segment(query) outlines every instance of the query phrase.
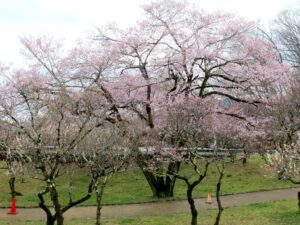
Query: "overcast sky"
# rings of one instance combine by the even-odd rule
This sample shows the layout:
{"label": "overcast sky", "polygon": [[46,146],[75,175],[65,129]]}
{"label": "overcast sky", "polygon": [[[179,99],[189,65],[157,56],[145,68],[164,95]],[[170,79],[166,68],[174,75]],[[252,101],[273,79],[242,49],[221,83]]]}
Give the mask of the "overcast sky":
{"label": "overcast sky", "polygon": [[[36,35],[47,34],[59,38],[64,38],[70,42],[79,37],[84,37],[93,31],[94,27],[104,25],[108,22],[116,22],[122,26],[128,26],[133,25],[136,20],[141,17],[142,12],[140,5],[150,2],[152,0],[0,0],[0,62],[13,62],[18,63],[20,59],[19,52],[20,46],[18,38],[23,35]],[[194,2],[202,8],[210,11],[219,10],[227,10],[238,13],[250,20],[257,20],[266,21],[271,20],[282,10],[288,8],[293,8],[300,0],[190,0],[190,2]]]}

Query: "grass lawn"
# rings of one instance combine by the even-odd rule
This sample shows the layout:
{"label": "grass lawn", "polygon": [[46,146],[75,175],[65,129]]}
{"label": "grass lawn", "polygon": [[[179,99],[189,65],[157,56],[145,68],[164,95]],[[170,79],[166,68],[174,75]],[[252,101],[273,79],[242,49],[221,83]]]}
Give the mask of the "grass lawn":
{"label": "grass lawn", "polygon": [[[278,181],[264,165],[263,161],[257,157],[252,157],[244,166],[239,162],[227,165],[223,182],[222,193],[226,194],[264,190],[292,187],[292,183],[285,181]],[[118,204],[134,202],[152,201],[157,200],[152,197],[151,191],[141,171],[137,169],[129,171],[117,173],[110,181],[105,191],[104,200],[104,204]],[[36,194],[42,187],[42,182],[31,178],[26,178],[25,183],[17,182],[16,189],[22,192],[24,196],[18,197],[17,202],[18,206],[38,206]],[[74,173],[72,190],[75,200],[77,196],[81,196],[86,193],[88,178],[84,170],[77,169],[73,171]],[[208,175],[200,185],[195,189],[194,194],[196,197],[201,196],[206,196],[209,187],[214,192],[217,176],[218,175],[215,167],[211,165]],[[0,206],[10,206],[10,198],[7,177],[2,169],[0,172]],[[59,178],[58,184],[62,199],[63,204],[68,201],[68,192],[69,186],[67,181],[68,179],[67,174]],[[186,185],[182,181],[178,180],[175,189],[175,198],[185,198]],[[189,175],[193,172],[190,166],[186,165],[182,165],[181,172]],[[96,204],[93,197],[88,201],[83,204]]]}
{"label": "grass lawn", "polygon": [[[288,201],[283,201],[272,203],[255,204],[244,206],[228,208],[224,210],[221,220],[221,225],[300,225],[300,215],[297,208],[296,200],[290,200]],[[185,213],[186,214],[180,214],[161,216],[133,217],[121,218],[108,220],[104,220],[104,225],[124,225],[128,224],[133,225],[185,225],[190,223],[190,215]],[[199,224],[213,224],[216,213],[216,210],[209,210],[199,213]],[[83,225],[94,224],[94,220],[90,219],[84,221],[82,220],[66,221],[66,225]],[[44,225],[46,222],[29,222],[24,221],[20,222],[14,222],[13,225]],[[12,223],[3,222],[2,225],[12,225]]]}

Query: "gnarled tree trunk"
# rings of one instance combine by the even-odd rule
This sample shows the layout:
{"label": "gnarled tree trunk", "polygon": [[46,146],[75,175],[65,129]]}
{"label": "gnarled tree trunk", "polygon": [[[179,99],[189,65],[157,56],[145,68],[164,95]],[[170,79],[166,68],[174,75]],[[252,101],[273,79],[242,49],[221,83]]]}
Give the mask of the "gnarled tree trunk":
{"label": "gnarled tree trunk", "polygon": [[189,186],[187,190],[187,199],[190,206],[190,209],[192,217],[191,225],[197,225],[197,220],[198,214],[192,194],[193,190],[193,187],[191,186]]}
{"label": "gnarled tree trunk", "polygon": [[13,176],[9,178],[9,185],[11,192],[12,199],[13,198],[17,196],[22,196],[22,194],[20,192],[16,191],[15,186],[16,177],[14,176]]}
{"label": "gnarled tree trunk", "polygon": [[[63,225],[64,223],[64,218],[63,216],[65,212],[74,206],[79,204],[87,200],[92,196],[92,192],[94,188],[94,182],[95,181],[91,180],[88,187],[88,191],[86,195],[79,199],[75,201],[70,200],[70,201],[65,207],[61,206],[60,202],[59,201],[59,196],[56,188],[55,185],[48,185],[44,191],[39,193],[38,195],[40,202],[39,201],[39,206],[46,214],[47,218],[46,225],[54,225],[56,221],[56,225]],[[50,212],[50,207],[45,204],[45,200],[44,197],[46,194],[50,194],[51,201],[54,207],[54,213]],[[48,182],[54,184],[53,180]]]}
{"label": "gnarled tree trunk", "polygon": [[205,165],[204,172],[203,171],[202,175],[198,169],[197,165],[193,159],[191,159],[195,172],[197,172],[198,176],[197,179],[196,179],[192,182],[189,181],[188,177],[177,174],[176,175],[177,178],[182,180],[186,183],[187,187],[187,199],[190,206],[190,211],[192,216],[191,225],[197,225],[198,213],[197,208],[196,210],[195,202],[193,198],[193,191],[196,186],[200,184],[202,180],[206,177],[208,169],[209,164],[208,160]]}
{"label": "gnarled tree trunk", "polygon": [[[141,168],[146,179],[152,191],[153,196],[158,198],[165,197],[173,197],[176,180],[176,177],[171,175],[164,177],[155,174],[155,173],[145,170],[142,163],[139,163],[140,168]],[[180,162],[171,162],[170,164],[169,162],[167,174],[177,174],[180,168]]]}

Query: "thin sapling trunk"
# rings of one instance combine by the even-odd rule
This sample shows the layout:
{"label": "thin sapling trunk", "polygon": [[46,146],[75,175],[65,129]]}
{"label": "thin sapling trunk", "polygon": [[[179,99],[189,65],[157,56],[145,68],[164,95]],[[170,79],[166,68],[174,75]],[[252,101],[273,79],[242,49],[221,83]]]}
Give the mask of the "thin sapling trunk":
{"label": "thin sapling trunk", "polygon": [[219,173],[219,176],[218,181],[216,187],[216,196],[218,208],[218,212],[214,225],[219,225],[222,213],[224,209],[222,206],[220,197],[221,187],[222,183],[221,183],[224,176],[224,172],[225,166],[223,161],[220,163],[223,165],[219,166],[217,163],[216,166]]}
{"label": "thin sapling trunk", "polygon": [[102,183],[99,178],[99,180],[96,186],[96,200],[97,204],[96,215],[96,225],[101,225],[101,217],[102,201],[104,190],[109,179],[110,175],[106,175],[103,179]]}

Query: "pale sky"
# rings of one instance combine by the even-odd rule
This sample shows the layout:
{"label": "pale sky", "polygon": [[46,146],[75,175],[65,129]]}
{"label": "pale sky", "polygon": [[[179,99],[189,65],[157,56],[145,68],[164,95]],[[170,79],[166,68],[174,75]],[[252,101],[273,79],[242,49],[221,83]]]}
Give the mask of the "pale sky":
{"label": "pale sky", "polygon": [[[56,38],[63,38],[67,41],[71,42],[80,37],[85,37],[97,27],[103,26],[108,22],[116,22],[122,26],[127,26],[134,25],[135,21],[141,17],[142,12],[140,5],[151,2],[151,0],[0,0],[0,62],[10,63],[9,62],[20,63],[20,57],[19,51],[21,46],[18,38],[23,35],[39,35],[48,34]],[[288,8],[292,8],[299,4],[300,0],[188,0],[191,2],[198,4],[200,8],[210,11],[221,10],[236,12],[250,20],[260,20],[264,22],[271,20],[282,10]]]}

